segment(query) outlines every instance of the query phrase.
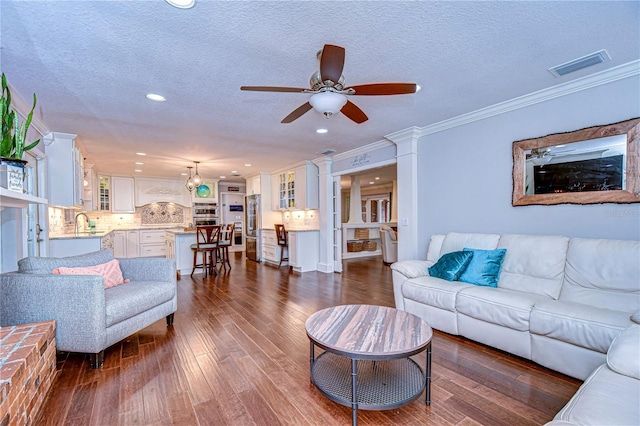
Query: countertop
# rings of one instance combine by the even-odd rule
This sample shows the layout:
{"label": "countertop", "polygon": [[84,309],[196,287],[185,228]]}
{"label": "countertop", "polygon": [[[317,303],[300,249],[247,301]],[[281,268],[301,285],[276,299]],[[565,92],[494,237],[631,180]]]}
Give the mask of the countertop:
{"label": "countertop", "polygon": [[49,240],[62,239],[74,239],[97,238],[101,238],[113,231],[147,230],[153,230],[173,232],[177,234],[182,234],[195,233],[195,231],[184,231],[184,227],[167,227],[163,228],[159,227],[140,227],[122,228],[107,230],[98,230],[93,233],[86,231],[79,232],[78,234],[74,233],[57,234],[53,236],[49,236]]}

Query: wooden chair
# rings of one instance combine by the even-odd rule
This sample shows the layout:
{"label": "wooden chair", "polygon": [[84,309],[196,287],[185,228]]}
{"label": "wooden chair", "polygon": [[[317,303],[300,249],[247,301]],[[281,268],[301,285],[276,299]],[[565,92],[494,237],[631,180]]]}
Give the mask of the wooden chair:
{"label": "wooden chair", "polygon": [[235,228],[235,224],[230,224],[222,225],[218,244],[218,256],[221,263],[221,267],[226,268],[227,264],[231,270],[229,258],[229,248],[232,244],[232,240]]}
{"label": "wooden chair", "polygon": [[[283,224],[275,224],[276,235],[277,239],[277,243],[280,248],[280,260],[279,265],[280,267],[283,260],[289,261],[288,252],[288,235]],[[284,257],[284,252],[287,248],[287,257]]]}
{"label": "wooden chair", "polygon": [[[216,266],[217,262],[217,254],[220,232],[220,225],[208,225],[204,226],[196,226],[196,243],[190,246],[194,253],[193,268],[190,276],[192,276],[196,268],[203,268],[205,276],[212,271],[217,274]],[[198,265],[197,260],[198,253],[202,253],[202,263]]]}

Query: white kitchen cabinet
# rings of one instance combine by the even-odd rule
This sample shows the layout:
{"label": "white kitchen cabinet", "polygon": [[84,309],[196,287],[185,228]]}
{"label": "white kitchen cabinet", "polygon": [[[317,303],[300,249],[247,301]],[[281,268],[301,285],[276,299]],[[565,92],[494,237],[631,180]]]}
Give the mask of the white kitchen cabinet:
{"label": "white kitchen cabinet", "polygon": [[288,231],[289,264],[294,271],[299,272],[313,271],[317,270],[317,266],[319,261],[319,231]]}
{"label": "white kitchen cabinet", "polygon": [[[263,229],[261,233],[262,261],[279,264],[280,260],[280,253],[281,249],[277,244],[277,239],[275,229]],[[285,249],[285,257],[287,256]]]}
{"label": "white kitchen cabinet", "polygon": [[304,163],[290,170],[271,175],[272,183],[272,210],[294,210],[317,209],[319,205],[319,174],[318,167],[310,161],[305,161]]}
{"label": "white kitchen cabinet", "polygon": [[166,231],[162,230],[139,230],[140,244],[139,257],[166,257]]}
{"label": "white kitchen cabinet", "polygon": [[47,169],[47,197],[50,205],[54,206],[82,208],[84,203],[84,185],[83,157],[82,154],[75,144],[75,134],[70,134],[57,132],[53,132],[44,137],[46,147]]}
{"label": "white kitchen cabinet", "polygon": [[113,232],[113,252],[115,257],[120,258],[132,258],[140,256],[140,243],[138,230],[118,230]]}
{"label": "white kitchen cabinet", "polygon": [[111,212],[111,178],[108,176],[98,175],[98,185],[97,189],[98,197],[98,201],[97,210],[100,211]]}
{"label": "white kitchen cabinet", "polygon": [[143,206],[152,203],[166,202],[179,204],[186,207],[191,207],[191,196],[185,186],[186,180],[178,179],[148,178],[135,178],[135,206]]}
{"label": "white kitchen cabinet", "polygon": [[191,245],[196,243],[196,235],[194,232],[188,233],[178,233],[167,231],[166,234],[166,257],[170,259],[175,259],[177,274],[190,274],[193,268],[193,250],[191,249]]}
{"label": "white kitchen cabinet", "polygon": [[99,186],[98,178],[97,174],[93,168],[93,165],[85,165],[84,170],[84,177],[83,181],[84,191],[84,211],[93,211],[98,210],[99,206],[98,202]]}
{"label": "white kitchen cabinet", "polygon": [[246,178],[246,195],[258,195],[262,193],[261,190],[261,176],[262,175],[259,174],[252,176]]}
{"label": "white kitchen cabinet", "polygon": [[115,213],[135,213],[134,189],[135,189],[134,179],[129,177],[123,177],[111,176],[111,200],[112,206],[111,211]]}

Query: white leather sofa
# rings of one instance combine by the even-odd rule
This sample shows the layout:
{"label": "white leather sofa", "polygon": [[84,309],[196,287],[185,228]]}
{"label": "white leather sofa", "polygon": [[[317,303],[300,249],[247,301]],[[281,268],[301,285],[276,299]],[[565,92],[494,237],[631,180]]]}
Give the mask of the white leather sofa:
{"label": "white leather sofa", "polygon": [[[547,426],[575,425],[625,425],[634,426],[640,424],[640,324],[633,324],[616,337],[608,350],[606,362],[600,366],[588,377],[569,402],[562,408]],[[631,318],[636,322],[640,322],[640,318]]]}
{"label": "white leather sofa", "polygon": [[[640,241],[584,239],[553,236],[477,234],[451,233],[431,236],[426,260],[408,260],[391,264],[396,308],[419,315],[435,329],[469,338],[530,360],[549,368],[582,380],[586,379],[596,368],[605,362],[607,351],[615,337],[632,324],[630,316],[640,309]],[[457,281],[449,281],[429,276],[427,268],[435,264],[442,255],[466,248],[482,249],[506,248],[506,253],[496,288],[478,286]]]}

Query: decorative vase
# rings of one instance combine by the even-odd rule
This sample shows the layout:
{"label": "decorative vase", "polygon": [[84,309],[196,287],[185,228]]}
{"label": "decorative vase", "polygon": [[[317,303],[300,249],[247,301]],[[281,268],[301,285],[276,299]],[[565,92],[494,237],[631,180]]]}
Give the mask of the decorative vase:
{"label": "decorative vase", "polygon": [[24,193],[24,169],[27,161],[11,158],[0,157],[0,186],[9,190]]}

